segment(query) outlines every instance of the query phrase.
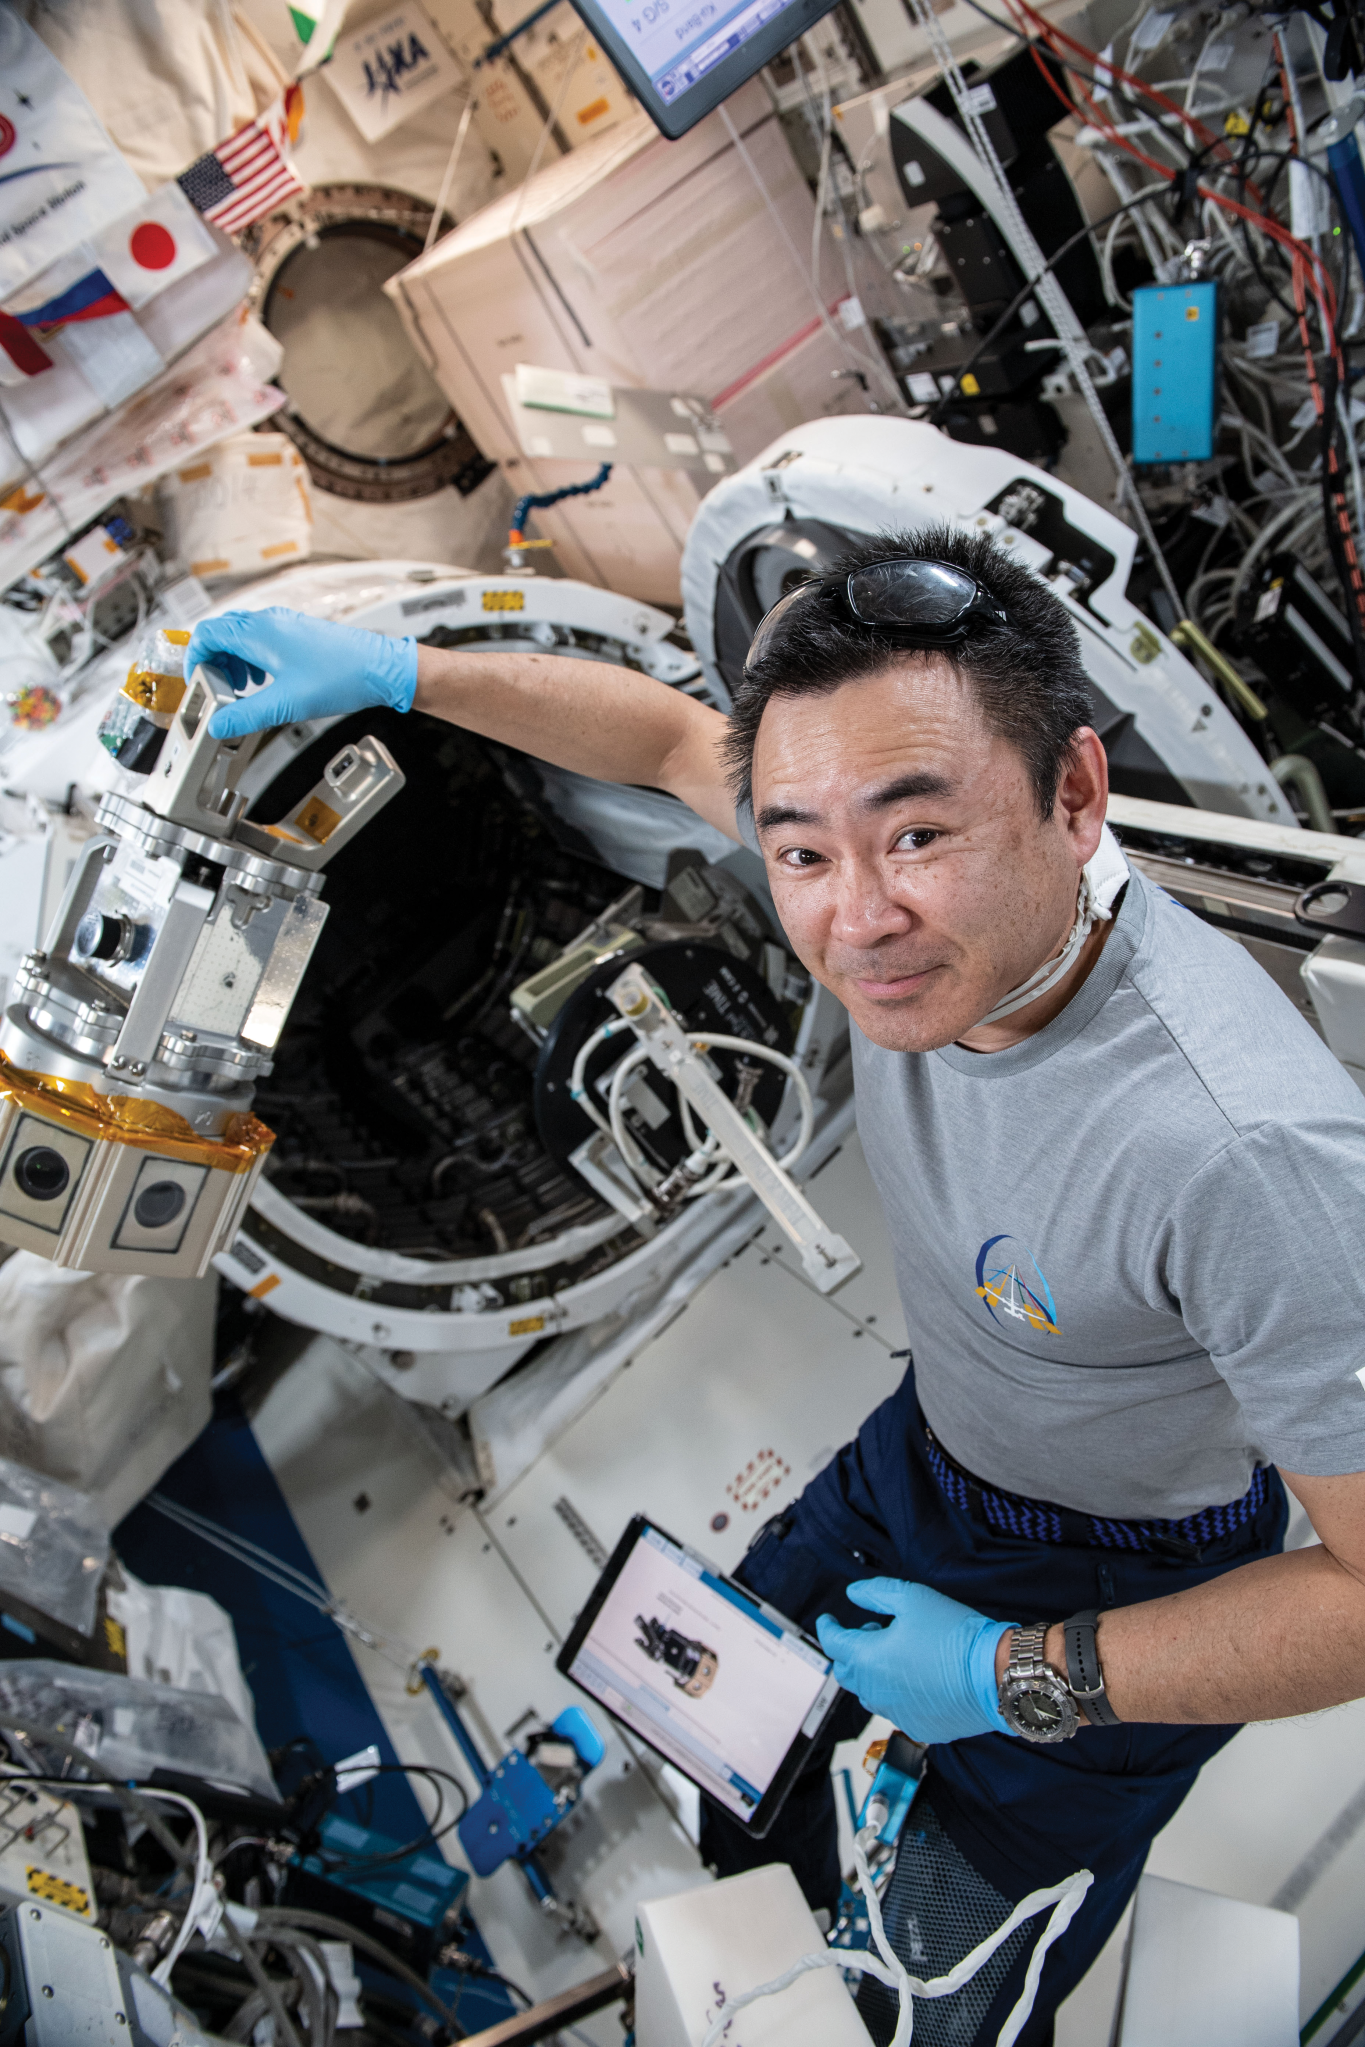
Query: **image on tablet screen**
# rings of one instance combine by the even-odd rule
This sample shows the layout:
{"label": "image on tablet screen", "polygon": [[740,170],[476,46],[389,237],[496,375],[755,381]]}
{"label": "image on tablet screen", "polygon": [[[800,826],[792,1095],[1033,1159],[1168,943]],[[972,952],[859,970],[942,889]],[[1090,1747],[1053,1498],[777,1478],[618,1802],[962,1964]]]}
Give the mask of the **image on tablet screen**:
{"label": "image on tablet screen", "polygon": [[572,1664],[569,1674],[728,1809],[745,1819],[756,1809],[823,1692],[829,1670],[828,1659],[755,1607],[687,1552],[647,1526],[621,1569]]}

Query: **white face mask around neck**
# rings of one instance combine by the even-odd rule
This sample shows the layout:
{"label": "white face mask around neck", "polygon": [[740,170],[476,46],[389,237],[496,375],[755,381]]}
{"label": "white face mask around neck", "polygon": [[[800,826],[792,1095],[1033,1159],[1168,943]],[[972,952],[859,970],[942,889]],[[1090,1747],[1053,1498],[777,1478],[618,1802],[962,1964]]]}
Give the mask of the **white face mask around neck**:
{"label": "white face mask around neck", "polygon": [[1010,991],[973,1029],[998,1022],[1049,993],[1069,973],[1094,924],[1111,919],[1114,900],[1129,877],[1129,867],[1116,840],[1107,825],[1102,830],[1100,843],[1093,857],[1083,868],[1079,886],[1076,918],[1061,952],[1043,963],[1029,977]]}

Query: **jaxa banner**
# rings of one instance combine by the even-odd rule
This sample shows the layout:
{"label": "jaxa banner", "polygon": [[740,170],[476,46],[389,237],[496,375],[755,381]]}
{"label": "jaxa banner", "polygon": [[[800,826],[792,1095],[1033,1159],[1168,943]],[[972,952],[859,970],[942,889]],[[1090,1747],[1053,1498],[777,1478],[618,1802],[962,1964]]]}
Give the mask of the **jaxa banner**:
{"label": "jaxa banner", "polygon": [[380,140],[409,115],[460,84],[464,75],[423,8],[412,0],[408,4],[365,25],[359,32],[339,36],[331,62],[324,74],[367,143]]}
{"label": "jaxa banner", "polygon": [[144,203],[147,196],[142,181],[112,143],[85,98],[40,39],[9,7],[0,3],[0,302],[5,300],[71,248]]}

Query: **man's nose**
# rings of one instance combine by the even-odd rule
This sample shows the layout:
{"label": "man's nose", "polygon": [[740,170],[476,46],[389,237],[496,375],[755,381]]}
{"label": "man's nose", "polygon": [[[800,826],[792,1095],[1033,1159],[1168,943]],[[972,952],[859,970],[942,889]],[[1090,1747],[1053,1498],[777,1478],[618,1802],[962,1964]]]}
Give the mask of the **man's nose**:
{"label": "man's nose", "polygon": [[878,861],[841,862],[836,869],[834,910],[831,922],[831,937],[842,944],[861,950],[871,947],[888,937],[901,935],[910,930],[915,922],[914,912],[896,899]]}

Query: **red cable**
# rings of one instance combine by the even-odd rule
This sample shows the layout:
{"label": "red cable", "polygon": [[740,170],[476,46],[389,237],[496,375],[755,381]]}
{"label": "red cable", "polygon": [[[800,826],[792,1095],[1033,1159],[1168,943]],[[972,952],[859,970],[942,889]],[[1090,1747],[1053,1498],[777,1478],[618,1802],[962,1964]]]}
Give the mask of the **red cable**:
{"label": "red cable", "polygon": [[[1201,184],[1196,188],[1199,196],[1222,206],[1282,244],[1295,257],[1306,261],[1319,276],[1313,290],[1332,334],[1329,345],[1335,347],[1335,290],[1320,258],[1270,215],[1250,208]],[[1099,133],[1113,146],[1118,147],[1163,178],[1173,182],[1178,173],[1170,166],[1162,163],[1119,134],[1111,120],[1099,110],[1081,78],[1059,57],[1078,89],[1084,108]],[[1036,19],[1046,31],[1053,31],[1027,0],[1004,0],[1008,9]],[[1131,77],[1059,31],[1054,34],[1125,80]],[[1035,59],[1059,99],[1073,112],[1075,108],[1061,91],[1034,48]],[[1248,181],[1247,190],[1260,192]],[[1164,96],[1145,88],[1164,101]]]}
{"label": "red cable", "polygon": [[1155,87],[1071,37],[1046,19],[1029,0],[1006,0],[1006,4],[1013,7],[1035,26],[1036,32],[1047,40],[1051,48],[1060,43],[1142,95],[1158,104],[1192,130],[1207,147],[1221,150],[1231,163],[1235,161],[1225,142],[1204,124]]}

